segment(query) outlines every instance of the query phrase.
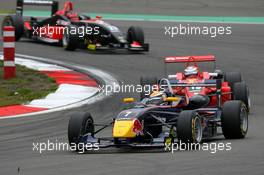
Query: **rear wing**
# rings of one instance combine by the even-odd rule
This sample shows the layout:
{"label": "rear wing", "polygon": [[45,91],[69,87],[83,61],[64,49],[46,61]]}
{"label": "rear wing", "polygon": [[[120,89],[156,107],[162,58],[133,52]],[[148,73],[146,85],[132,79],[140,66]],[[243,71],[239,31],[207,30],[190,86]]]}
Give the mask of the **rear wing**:
{"label": "rear wing", "polygon": [[214,69],[216,69],[216,60],[214,55],[204,55],[200,56],[169,56],[164,58],[165,76],[167,75],[167,64],[174,63],[184,63],[189,64],[189,63],[206,62],[211,62],[215,63],[213,65]]}
{"label": "rear wing", "polygon": [[59,3],[57,2],[59,1],[49,0],[17,0],[16,13],[17,15],[22,16],[23,16],[23,9],[24,5],[39,6],[51,6],[51,15],[55,14],[58,10]]}
{"label": "rear wing", "polygon": [[164,62],[167,63],[181,63],[198,62],[215,62],[215,56],[213,55],[206,55],[202,56],[173,56],[165,57]]}
{"label": "rear wing", "polygon": [[160,80],[160,84],[158,85],[165,87],[163,86],[168,87],[168,86],[173,87],[217,87],[219,82],[217,81],[219,80],[208,80],[204,82],[198,83],[184,83],[176,81],[173,80],[175,79],[168,79],[164,78]]}
{"label": "rear wing", "polygon": [[[215,79],[205,80],[204,82],[198,83],[184,83],[177,81],[179,80],[173,79],[167,79],[169,80],[169,84],[173,87],[216,87],[217,85],[217,80]],[[168,83],[165,78],[165,84]],[[162,80],[164,80],[163,78]]]}

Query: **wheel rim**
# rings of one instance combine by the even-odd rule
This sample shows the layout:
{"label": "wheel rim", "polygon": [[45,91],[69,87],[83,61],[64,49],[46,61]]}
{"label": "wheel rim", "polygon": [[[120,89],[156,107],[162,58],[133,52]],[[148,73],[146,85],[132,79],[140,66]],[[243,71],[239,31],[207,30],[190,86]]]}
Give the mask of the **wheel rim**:
{"label": "wheel rim", "polygon": [[[93,129],[93,123],[92,119],[88,119],[86,122],[85,127],[85,132],[90,133],[92,136],[94,135],[93,131],[92,127]],[[85,134],[87,133],[83,133]]]}
{"label": "wheel rim", "polygon": [[201,121],[199,117],[195,117],[194,121],[193,122],[193,141],[199,143],[201,142],[202,138],[202,128]]}
{"label": "wheel rim", "polygon": [[251,100],[249,94],[249,89],[247,87],[248,100],[247,98],[248,102],[248,112],[250,110],[251,106]]}
{"label": "wheel rim", "polygon": [[247,112],[244,106],[241,110],[240,115],[240,127],[243,134],[245,134],[247,132],[248,126],[248,117]]}
{"label": "wheel rim", "polygon": [[69,30],[68,31],[66,27],[64,30],[64,33],[62,41],[63,46],[65,49],[68,45],[69,41],[69,34],[67,33]]}
{"label": "wheel rim", "polygon": [[62,40],[63,46],[63,47],[67,47],[68,43],[68,37],[65,35],[64,35]]}

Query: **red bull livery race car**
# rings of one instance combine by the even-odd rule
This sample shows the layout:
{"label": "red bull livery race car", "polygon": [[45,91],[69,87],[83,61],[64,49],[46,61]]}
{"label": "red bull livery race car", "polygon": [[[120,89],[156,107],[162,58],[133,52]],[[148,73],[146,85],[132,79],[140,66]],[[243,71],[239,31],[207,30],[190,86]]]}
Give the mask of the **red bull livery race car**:
{"label": "red bull livery race car", "polygon": [[[137,102],[132,98],[125,98],[123,103],[128,103],[127,107],[114,117],[113,121],[107,124],[96,124],[89,113],[76,114],[70,118],[68,129],[68,138],[71,145],[82,143],[87,144],[96,143],[98,148],[113,147],[130,147],[134,148],[143,147],[163,147],[179,141],[185,143],[200,143],[205,139],[214,137],[223,134],[225,138],[234,139],[245,138],[248,128],[248,115],[250,108],[249,90],[245,82],[242,81],[240,73],[234,72],[224,73],[219,70],[212,72],[203,72],[198,68],[198,63],[205,62],[215,62],[215,57],[211,55],[204,56],[181,56],[165,57],[165,64],[178,63],[186,63],[185,68],[183,72],[179,72],[162,79],[158,80],[154,78],[141,78],[141,86],[156,85],[156,90],[149,95],[141,96],[142,100]],[[97,137],[98,133],[108,127],[112,127],[112,136],[109,138]]]}

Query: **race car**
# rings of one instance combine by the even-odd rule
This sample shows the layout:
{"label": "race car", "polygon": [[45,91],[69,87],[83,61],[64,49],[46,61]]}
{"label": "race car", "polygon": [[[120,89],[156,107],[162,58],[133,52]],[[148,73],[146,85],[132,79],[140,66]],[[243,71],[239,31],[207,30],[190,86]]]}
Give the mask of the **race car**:
{"label": "race car", "polygon": [[[59,5],[57,1],[47,0],[17,0],[16,15],[10,15],[5,17],[3,21],[2,27],[11,25],[15,27],[15,38],[17,42],[22,36],[30,39],[37,40],[49,43],[56,43],[63,46],[67,50],[72,51],[81,48],[90,50],[111,49],[125,49],[131,51],[136,51],[140,52],[145,51],[149,51],[149,44],[144,42],[144,33],[141,27],[133,26],[130,27],[125,35],[121,32],[119,28],[102,20],[102,16],[97,16],[93,19],[86,15],[79,14],[74,11],[73,3],[69,1],[65,2],[64,6],[62,10],[58,10]],[[24,5],[43,6],[51,6],[51,17],[44,19],[39,19],[35,17],[25,18],[23,14]]]}
{"label": "race car", "polygon": [[[224,75],[219,70],[212,73],[200,71],[197,62],[214,62],[215,58],[211,55],[199,56],[169,57],[165,58],[165,63],[186,63],[186,67],[184,72],[179,72],[174,75],[169,75],[169,78],[164,78],[151,84],[156,86],[154,91],[148,96],[144,97],[141,101],[137,102],[132,98],[125,98],[124,102],[129,104],[108,124],[96,124],[90,113],[74,114],[70,119],[68,127],[68,137],[70,145],[95,143],[100,148],[112,147],[147,148],[163,148],[177,142],[199,144],[205,139],[215,137],[222,133],[226,139],[237,139],[246,137],[248,129],[248,115],[250,107],[249,92],[247,85],[242,81],[240,73],[227,73]],[[107,138],[103,137],[97,137],[98,133],[108,127],[112,127],[112,136]],[[149,79],[147,79],[141,78],[142,87],[150,83]],[[221,127],[222,132],[218,131]],[[99,125],[101,127],[96,129]]]}

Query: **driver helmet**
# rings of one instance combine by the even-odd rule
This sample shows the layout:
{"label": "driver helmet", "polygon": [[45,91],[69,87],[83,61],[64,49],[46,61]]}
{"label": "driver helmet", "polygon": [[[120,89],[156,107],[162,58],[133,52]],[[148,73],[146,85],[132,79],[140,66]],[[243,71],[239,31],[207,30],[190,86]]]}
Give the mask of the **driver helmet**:
{"label": "driver helmet", "polygon": [[158,91],[154,91],[150,96],[150,97],[148,101],[149,105],[150,103],[153,104],[157,104],[155,105],[161,104],[163,103],[165,98],[166,98],[166,94],[165,96],[164,92]]}
{"label": "driver helmet", "polygon": [[198,68],[195,66],[189,66],[185,68],[184,72],[185,76],[196,75],[198,74]]}
{"label": "driver helmet", "polygon": [[162,97],[163,93],[163,92],[158,91],[154,91],[151,95],[150,93],[150,97],[153,98],[158,97]]}
{"label": "driver helmet", "polygon": [[67,11],[65,15],[68,19],[72,20],[76,20],[79,19],[78,16],[79,15],[75,12],[71,10],[69,11]]}

